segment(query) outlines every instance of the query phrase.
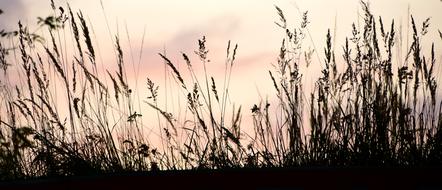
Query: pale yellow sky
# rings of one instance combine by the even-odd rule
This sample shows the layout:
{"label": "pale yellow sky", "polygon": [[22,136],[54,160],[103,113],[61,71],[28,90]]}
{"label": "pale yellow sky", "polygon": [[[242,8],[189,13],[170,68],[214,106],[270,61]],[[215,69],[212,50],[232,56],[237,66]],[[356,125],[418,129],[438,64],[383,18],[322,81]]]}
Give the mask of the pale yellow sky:
{"label": "pale yellow sky", "polygon": [[[309,31],[322,60],[326,30],[330,27],[333,33],[336,29],[337,57],[341,55],[341,48],[346,36],[351,35],[351,24],[358,21],[358,11],[361,7],[358,0],[222,0],[155,0],[103,0],[105,10],[112,35],[119,33],[128,65],[127,69],[130,80],[134,81],[135,77],[131,64],[130,53],[126,32],[126,24],[129,33],[132,47],[132,52],[137,62],[140,50],[144,28],[146,33],[142,59],[138,77],[140,94],[146,94],[145,78],[148,76],[161,85],[163,81],[163,63],[158,54],[165,48],[170,59],[178,65],[183,64],[180,55],[181,51],[190,54],[197,48],[197,40],[203,35],[207,36],[207,46],[210,50],[209,57],[212,61],[208,71],[220,82],[224,79],[222,74],[226,48],[228,40],[239,44],[237,59],[232,78],[231,96],[237,105],[242,104],[247,111],[253,104],[259,102],[260,98],[257,94],[257,89],[263,97],[275,95],[267,71],[272,69],[271,63],[275,63],[283,34],[274,23],[278,18],[274,5],[281,7],[285,13],[292,27],[297,27],[300,21],[300,12],[308,11],[310,23]],[[417,23],[424,21],[427,17],[431,17],[430,32],[426,38],[430,41],[435,41],[439,53],[442,48],[437,30],[442,28],[442,2],[438,0],[371,0],[372,11],[375,15],[383,17],[385,24],[389,24],[393,18],[398,29],[402,24],[403,35],[406,34],[408,6],[410,13],[414,15]],[[99,47],[99,63],[109,70],[115,69],[115,55],[112,49],[113,45],[99,0],[55,0],[56,4],[63,5],[68,1],[74,10],[81,10],[88,19],[96,35],[94,39],[94,45]],[[0,7],[5,13],[0,16],[0,26],[7,28],[14,27],[19,19],[30,26],[35,25],[37,16],[48,16],[51,12],[49,0],[0,0]],[[319,61],[315,59],[312,68],[306,72],[317,72]],[[308,38],[304,48],[308,49],[313,47]],[[250,117],[250,112],[246,111],[243,117]],[[196,57],[191,57],[193,61],[197,62]]]}

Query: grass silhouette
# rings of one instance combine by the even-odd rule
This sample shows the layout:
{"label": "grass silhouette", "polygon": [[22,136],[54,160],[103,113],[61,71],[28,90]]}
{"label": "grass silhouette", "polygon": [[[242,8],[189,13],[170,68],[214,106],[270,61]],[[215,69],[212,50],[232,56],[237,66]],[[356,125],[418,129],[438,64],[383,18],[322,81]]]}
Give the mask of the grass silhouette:
{"label": "grass silhouette", "polygon": [[[163,53],[159,54],[175,80],[178,89],[174,94],[180,98],[190,119],[182,122],[159,105],[158,87],[151,79],[147,78],[148,99],[143,100],[145,106],[158,113],[157,118],[161,136],[161,145],[157,147],[144,136],[141,113],[137,112],[134,103],[140,99],[131,88],[127,79],[126,66],[119,36],[114,36],[117,72],[108,71],[105,75],[98,73],[94,38],[82,12],[74,13],[69,6],[57,8],[51,0],[54,15],[46,18],[38,18],[38,24],[49,32],[48,43],[42,43],[43,37],[33,33],[20,23],[17,31],[1,31],[0,54],[0,67],[3,71],[0,108],[0,180],[33,178],[43,176],[62,176],[160,170],[254,168],[287,168],[325,166],[338,167],[366,166],[371,167],[432,167],[441,166],[442,146],[442,102],[437,95],[437,81],[434,73],[437,62],[433,43],[429,56],[423,52],[422,40],[428,32],[429,18],[420,24],[410,15],[411,21],[412,41],[402,65],[394,65],[395,46],[399,39],[394,21],[385,26],[382,19],[372,14],[367,3],[361,2],[364,17],[361,31],[354,24],[352,34],[342,46],[344,63],[336,62],[330,30],[326,33],[326,46],[322,56],[319,50],[303,51],[302,44],[308,33],[309,22],[307,12],[303,14],[300,26],[291,31],[282,9],[276,6],[279,21],[275,23],[285,32],[275,69],[269,72],[268,79],[273,82],[277,106],[263,100],[251,108],[253,122],[248,127],[241,124],[243,109],[233,107],[233,114],[226,113],[231,106],[228,102],[232,71],[238,46],[228,42],[223,83],[219,85],[206,69],[209,63],[205,36],[198,40],[198,48],[195,53],[204,69],[203,80],[196,74],[193,63],[187,54],[181,53],[191,80],[186,80],[182,71]],[[304,92],[302,62],[308,64],[321,64],[321,73],[309,95]],[[71,56],[65,52],[67,38],[60,33],[69,33],[74,41],[75,53]],[[10,81],[11,66],[18,68],[18,84]],[[254,134],[244,134],[242,128],[253,127]],[[313,63],[312,56],[322,57],[323,61]],[[7,40],[15,42],[16,46],[7,47]],[[56,100],[66,102],[63,106],[57,105]],[[111,122],[110,118],[121,118],[115,123]],[[65,120],[62,112],[68,113]]]}

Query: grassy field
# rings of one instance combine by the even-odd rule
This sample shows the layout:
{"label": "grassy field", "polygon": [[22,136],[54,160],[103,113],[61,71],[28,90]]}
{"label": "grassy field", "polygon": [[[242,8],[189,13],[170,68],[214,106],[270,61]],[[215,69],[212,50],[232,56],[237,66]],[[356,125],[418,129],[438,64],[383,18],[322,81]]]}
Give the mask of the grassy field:
{"label": "grassy field", "polygon": [[[334,44],[330,30],[326,31],[326,48],[306,51],[302,43],[308,36],[309,18],[307,12],[303,14],[299,26],[289,26],[282,9],[276,6],[277,25],[284,33],[277,61],[267,77],[274,85],[276,105],[263,100],[250,108],[233,107],[228,101],[231,78],[238,46],[227,42],[226,57],[223,84],[217,84],[211,74],[206,71],[208,64],[206,38],[196,39],[199,47],[195,52],[199,61],[191,61],[188,54],[182,53],[182,59],[186,64],[186,74],[162,52],[157,55],[163,59],[166,69],[172,73],[177,90],[173,92],[181,101],[188,118],[184,122],[174,117],[179,113],[170,113],[161,107],[159,92],[162,87],[148,77],[144,84],[149,94],[136,94],[128,82],[126,68],[130,65],[125,63],[119,35],[115,35],[113,39],[116,61],[115,65],[116,71],[109,70],[104,74],[99,72],[96,47],[93,34],[81,12],[73,12],[69,6],[58,7],[52,3],[53,15],[45,18],[38,18],[39,27],[47,33],[48,38],[32,32],[19,22],[17,31],[1,30],[0,49],[0,180],[63,176],[102,174],[161,170],[263,168],[331,167],[440,167],[442,163],[442,102],[438,94],[437,78],[435,71],[441,61],[436,59],[441,54],[435,53],[434,43],[441,43],[442,36],[435,38],[432,47],[423,47],[423,40],[428,32],[431,19],[419,22],[410,14],[410,38],[412,42],[405,53],[395,48],[400,40],[395,22],[386,23],[381,17],[372,14],[367,3],[361,2],[363,19],[361,30],[353,24],[352,36],[347,38],[344,44]],[[146,137],[142,111],[138,107],[151,110],[156,116],[161,139],[156,143]],[[320,65],[320,75],[307,92],[302,79],[306,75],[299,64]],[[251,123],[241,123],[244,111],[252,113]],[[197,76],[194,64],[203,65],[204,76]],[[66,45],[71,37],[75,48],[66,51]],[[340,54],[334,51],[334,46],[343,48]],[[395,60],[399,52],[405,57]],[[344,61],[337,62],[337,56],[342,56]],[[311,58],[317,56],[321,61],[316,62]],[[254,133],[245,133],[246,128]]]}

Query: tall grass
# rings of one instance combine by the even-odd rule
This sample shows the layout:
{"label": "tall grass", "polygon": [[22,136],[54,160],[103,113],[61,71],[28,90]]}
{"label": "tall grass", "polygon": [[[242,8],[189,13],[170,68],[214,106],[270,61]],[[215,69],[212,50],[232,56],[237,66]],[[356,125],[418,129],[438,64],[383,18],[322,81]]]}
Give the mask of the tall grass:
{"label": "tall grass", "polygon": [[[320,166],[441,166],[442,140],[442,103],[437,95],[437,83],[434,71],[437,63],[434,43],[429,51],[421,45],[428,32],[430,20],[424,20],[421,26],[411,14],[412,43],[399,65],[394,64],[395,47],[399,40],[394,21],[385,26],[381,17],[374,16],[365,2],[360,3],[364,13],[363,26],[360,30],[353,25],[352,36],[346,39],[342,48],[344,62],[336,62],[330,29],[326,34],[326,46],[322,57],[317,49],[305,51],[303,45],[304,38],[308,35],[308,13],[304,13],[299,27],[291,30],[282,9],[276,6],[279,21],[275,23],[285,33],[274,69],[268,73],[275,90],[276,105],[270,105],[268,99],[251,107],[253,123],[241,126],[243,108],[232,105],[228,100],[232,74],[239,45],[227,43],[224,78],[216,79],[207,72],[210,62],[205,36],[198,40],[197,62],[184,52],[181,56],[187,67],[184,72],[163,53],[158,54],[164,61],[166,72],[171,74],[178,90],[173,92],[184,104],[185,119],[180,119],[160,106],[159,86],[148,77],[146,87],[149,92],[143,105],[158,113],[157,122],[161,136],[161,143],[153,143],[145,136],[145,127],[142,123],[142,111],[136,108],[137,97],[146,97],[130,87],[127,77],[125,61],[119,35],[113,36],[116,56],[116,71],[107,70],[107,75],[100,74],[97,68],[97,55],[90,27],[81,12],[73,12],[69,5],[57,8],[51,0],[53,15],[37,19],[41,29],[48,32],[48,39],[31,32],[19,22],[17,31],[1,31],[0,54],[0,66],[2,70],[0,112],[0,178],[4,180],[45,176],[61,176],[113,172],[186,169],[203,169]],[[309,69],[310,64],[321,64],[322,71],[311,92],[306,92],[303,83],[303,69]],[[74,43],[71,56],[65,49],[70,38]],[[195,69],[195,63],[203,66],[203,75],[199,76]],[[245,133],[244,127],[254,128],[254,134]],[[325,60],[313,62],[313,54]]]}
{"label": "tall grass", "polygon": [[[391,22],[389,30],[384,24],[381,17],[376,18],[371,12],[367,3],[361,2],[364,15],[364,24],[362,30],[358,30],[354,24],[351,38],[347,38],[343,47],[344,70],[339,72],[332,45],[332,35],[329,30],[326,36],[325,59],[321,62],[322,74],[316,82],[309,99],[303,98],[300,69],[301,56],[304,55],[307,66],[311,61],[311,52],[302,52],[302,40],[306,36],[307,14],[305,13],[300,27],[291,32],[287,26],[287,22],[281,9],[276,7],[281,22],[276,24],[287,32],[282,44],[275,74],[269,72],[275,88],[279,102],[278,109],[282,114],[282,120],[274,125],[268,121],[271,116],[268,102],[263,109],[259,106],[254,108],[255,122],[259,126],[257,132],[261,136],[259,140],[265,151],[261,158],[272,165],[307,166],[316,165],[325,166],[357,166],[361,165],[378,166],[398,166],[439,165],[437,145],[440,128],[440,101],[437,96],[437,84],[434,70],[436,61],[433,42],[429,56],[423,55],[421,41],[428,31],[429,19],[425,20],[420,29],[411,15],[412,37],[413,41],[404,60],[400,60],[402,65],[393,65],[394,46],[397,41],[394,21]],[[308,121],[303,121],[303,112],[307,107],[309,111]],[[308,100],[308,107],[302,104]]]}

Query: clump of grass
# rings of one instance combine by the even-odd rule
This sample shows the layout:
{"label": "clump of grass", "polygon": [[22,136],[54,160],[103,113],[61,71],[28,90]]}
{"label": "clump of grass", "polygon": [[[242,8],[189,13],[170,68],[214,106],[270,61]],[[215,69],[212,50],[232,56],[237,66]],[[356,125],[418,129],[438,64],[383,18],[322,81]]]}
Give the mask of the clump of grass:
{"label": "clump of grass", "polygon": [[[176,122],[170,118],[173,116],[159,108],[157,104],[147,103],[161,114],[167,121],[166,128],[163,130],[167,137],[170,151],[168,156],[179,155],[182,165],[173,160],[172,168],[207,168],[216,169],[223,168],[238,167],[241,159],[239,156],[243,153],[244,149],[241,144],[240,139],[240,132],[241,108],[234,110],[231,122],[227,122],[225,110],[227,106],[228,91],[230,84],[230,79],[232,68],[234,65],[235,57],[238,46],[236,45],[231,53],[230,41],[228,44],[225,68],[225,76],[222,91],[219,91],[214,78],[207,73],[206,65],[210,63],[208,58],[210,53],[206,48],[206,38],[202,37],[198,42],[198,49],[194,53],[200,61],[204,69],[204,80],[200,81],[195,73],[194,66],[186,53],[182,53],[183,60],[185,61],[189,75],[193,84],[187,84],[180,70],[163,54],[158,54],[164,59],[165,63],[174,75],[180,88],[180,90],[186,100],[186,111],[190,112],[193,119],[188,120],[183,124]],[[185,128],[185,140],[184,145],[177,143],[173,134],[177,134],[177,128]],[[152,82],[148,80],[149,89],[154,100],[156,102],[156,94],[153,88]],[[173,129],[173,133],[170,132],[169,127]],[[221,109],[216,111],[215,106]]]}
{"label": "clump of grass", "polygon": [[[116,96],[114,101],[109,98],[110,91],[102,78],[98,77],[95,57],[97,53],[94,49],[89,27],[81,12],[75,15],[71,8],[67,5],[69,12],[66,16],[64,8],[52,6],[54,14],[45,18],[39,18],[40,29],[47,29],[49,33],[50,44],[41,43],[42,38],[28,32],[28,28],[19,24],[17,35],[1,35],[9,40],[18,40],[18,47],[5,48],[2,44],[1,54],[3,69],[6,74],[9,65],[14,66],[21,66],[19,73],[25,73],[18,84],[5,80],[5,89],[2,89],[2,96],[7,95],[8,99],[2,99],[2,112],[9,118],[1,117],[1,137],[2,141],[0,163],[5,166],[0,171],[2,179],[44,176],[54,176],[75,175],[132,170],[147,170],[157,154],[148,142],[144,141],[140,130],[128,130],[129,127],[139,129],[139,119],[142,115],[133,110],[129,87],[126,81],[124,72],[123,56],[117,37],[116,45],[118,50],[118,57],[117,64],[119,68],[117,74],[118,84],[109,71],[109,76],[114,83],[114,94],[122,93],[126,95],[120,98]],[[78,53],[69,59],[61,47],[66,47],[66,36],[59,34],[67,32],[70,25]],[[128,117],[121,122],[111,123],[109,115],[115,107],[122,117]],[[21,54],[21,60],[15,60],[10,57],[11,52]],[[65,100],[67,104],[57,105],[57,102]],[[80,31],[77,25],[78,19],[82,30]],[[84,59],[84,55],[88,55],[88,62]],[[127,106],[121,105],[120,101],[124,102]],[[118,134],[114,131],[118,125]],[[4,107],[5,102],[8,106]]]}
{"label": "clump of grass", "polygon": [[[286,19],[281,9],[276,7],[281,23],[276,24],[286,32],[276,67],[277,75],[269,72],[277,93],[281,113],[285,113],[279,126],[273,127],[267,118],[271,117],[268,111],[268,103],[262,112],[260,106],[254,107],[255,125],[265,150],[262,159],[272,165],[298,165],[353,166],[357,165],[382,166],[391,165],[410,166],[432,164],[441,164],[433,158],[435,153],[433,148],[440,126],[440,105],[436,97],[437,84],[434,74],[434,44],[432,45],[430,59],[426,58],[422,51],[421,39],[428,33],[429,19],[424,20],[420,30],[411,15],[411,24],[413,32],[413,41],[405,59],[405,64],[411,60],[413,67],[399,65],[396,70],[392,60],[396,32],[393,20],[387,31],[380,16],[378,22],[370,11],[368,3],[361,2],[364,13],[364,25],[361,32],[353,25],[352,38],[347,38],[343,47],[343,58],[346,67],[343,72],[338,71],[334,52],[332,48],[332,37],[329,29],[326,36],[325,58],[322,64],[322,74],[316,82],[309,101],[309,124],[307,128],[310,132],[301,135],[300,131],[306,131],[306,121],[301,121],[302,110],[305,106],[301,105],[303,98],[300,93],[301,87],[299,83],[299,68],[302,40],[297,38],[302,35],[308,21],[303,20],[300,29],[292,32],[287,29]],[[283,162],[276,159],[281,153],[285,153]],[[308,53],[304,53],[307,61],[309,58]],[[285,146],[276,146],[277,144],[285,144]],[[274,141],[281,138],[280,143]],[[277,129],[276,133],[270,130]],[[281,136],[286,136],[285,141]],[[274,146],[270,150],[268,146]],[[307,18],[305,13],[303,19]]]}

